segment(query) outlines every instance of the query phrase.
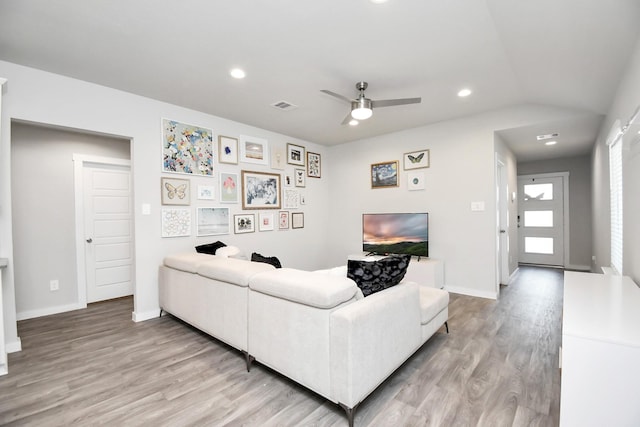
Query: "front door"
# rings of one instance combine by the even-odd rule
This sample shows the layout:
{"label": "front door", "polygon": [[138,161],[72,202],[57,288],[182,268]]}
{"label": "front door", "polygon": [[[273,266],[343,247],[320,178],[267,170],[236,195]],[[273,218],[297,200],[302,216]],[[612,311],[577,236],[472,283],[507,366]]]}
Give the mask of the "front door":
{"label": "front door", "polygon": [[133,241],[130,166],[112,164],[85,163],[83,170],[84,204],[84,228],[86,271],[87,303],[126,296],[133,294]]}
{"label": "front door", "polygon": [[568,178],[564,176],[550,176],[547,174],[539,176],[531,175],[518,177],[519,195],[518,217],[517,221],[519,233],[519,263],[558,266],[564,266],[564,180]]}

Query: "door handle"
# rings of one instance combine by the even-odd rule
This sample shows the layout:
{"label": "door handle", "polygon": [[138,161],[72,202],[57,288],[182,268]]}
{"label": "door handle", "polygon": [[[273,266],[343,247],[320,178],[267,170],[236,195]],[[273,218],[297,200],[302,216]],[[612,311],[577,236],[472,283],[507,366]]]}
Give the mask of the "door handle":
{"label": "door handle", "polygon": [[506,230],[500,230],[501,235],[502,234],[506,233]]}
{"label": "door handle", "polygon": [[92,243],[93,239],[92,241],[92,238],[88,238],[90,239],[86,239],[87,244],[88,243]]}

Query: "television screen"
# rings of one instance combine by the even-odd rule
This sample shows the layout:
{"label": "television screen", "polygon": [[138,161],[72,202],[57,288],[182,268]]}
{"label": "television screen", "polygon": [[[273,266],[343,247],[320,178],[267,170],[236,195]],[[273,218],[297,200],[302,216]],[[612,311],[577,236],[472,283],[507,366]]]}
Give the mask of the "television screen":
{"label": "television screen", "polygon": [[363,251],[373,254],[407,254],[428,257],[428,213],[385,213],[383,214],[363,214]]}

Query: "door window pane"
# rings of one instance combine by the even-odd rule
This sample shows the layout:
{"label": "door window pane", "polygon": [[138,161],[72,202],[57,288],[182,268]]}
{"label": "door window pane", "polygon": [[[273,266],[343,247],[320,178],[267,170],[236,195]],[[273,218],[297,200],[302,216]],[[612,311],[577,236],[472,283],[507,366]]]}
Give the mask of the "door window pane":
{"label": "door window pane", "polygon": [[545,183],[543,184],[524,184],[524,197],[525,201],[538,200],[553,200],[553,183]]}
{"label": "door window pane", "polygon": [[549,210],[550,211],[524,211],[524,227],[553,227],[553,211]]}
{"label": "door window pane", "polygon": [[552,255],[553,253],[553,238],[531,237],[525,237],[525,253],[545,254]]}

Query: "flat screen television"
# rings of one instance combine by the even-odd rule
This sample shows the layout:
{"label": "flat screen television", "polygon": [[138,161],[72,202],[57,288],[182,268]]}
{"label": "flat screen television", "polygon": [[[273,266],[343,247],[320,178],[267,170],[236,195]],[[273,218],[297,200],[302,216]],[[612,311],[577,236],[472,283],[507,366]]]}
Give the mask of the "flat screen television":
{"label": "flat screen television", "polygon": [[428,213],[365,213],[362,218],[363,230],[363,251],[372,254],[407,254],[420,257],[428,257]]}

